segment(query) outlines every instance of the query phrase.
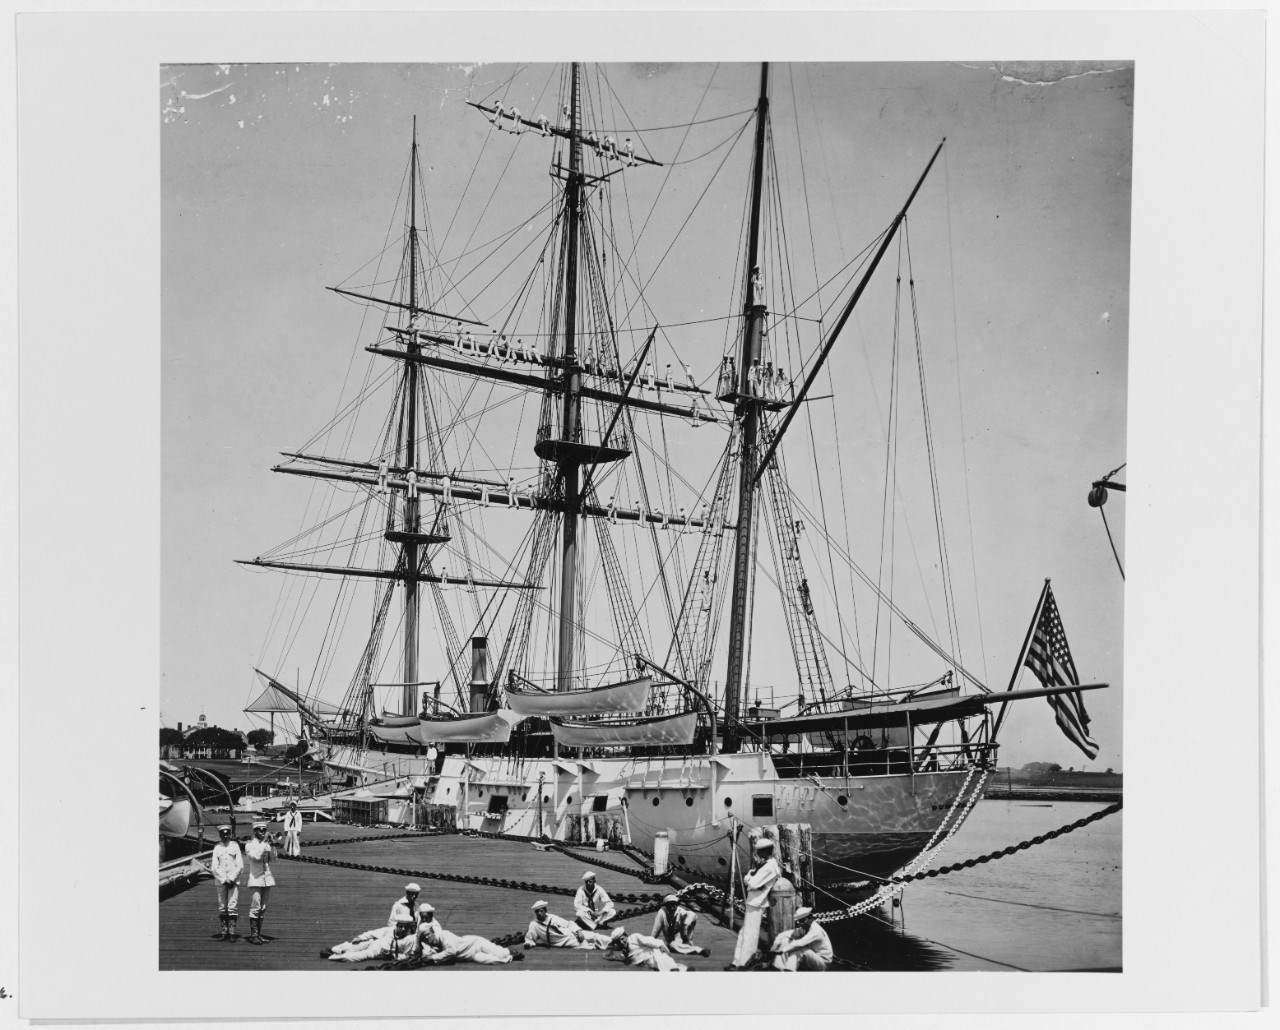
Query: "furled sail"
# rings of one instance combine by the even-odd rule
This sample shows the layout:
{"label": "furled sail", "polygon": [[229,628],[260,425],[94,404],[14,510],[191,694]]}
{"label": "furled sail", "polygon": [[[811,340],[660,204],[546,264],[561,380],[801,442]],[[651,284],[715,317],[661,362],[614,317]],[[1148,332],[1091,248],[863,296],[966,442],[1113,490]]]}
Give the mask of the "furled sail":
{"label": "furled sail", "polygon": [[548,717],[553,716],[581,716],[627,712],[640,712],[645,709],[652,680],[647,676],[589,689],[557,692],[543,691],[527,681],[514,682],[507,687],[507,702],[512,711],[522,716]]}
{"label": "furled sail", "polygon": [[584,747],[657,745],[686,745],[692,743],[696,728],[697,713],[689,712],[650,718],[623,720],[605,720],[587,723],[566,721],[554,718],[549,719],[556,742],[563,746]]}

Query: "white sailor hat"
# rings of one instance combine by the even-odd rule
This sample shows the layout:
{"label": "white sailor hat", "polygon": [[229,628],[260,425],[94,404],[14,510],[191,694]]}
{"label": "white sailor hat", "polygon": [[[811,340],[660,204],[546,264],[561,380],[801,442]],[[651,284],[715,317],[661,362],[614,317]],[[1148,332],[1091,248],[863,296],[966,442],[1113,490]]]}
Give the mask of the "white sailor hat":
{"label": "white sailor hat", "polygon": [[547,901],[539,900],[531,906],[532,910],[546,909],[548,906]]}
{"label": "white sailor hat", "polygon": [[420,904],[419,903],[417,911],[420,913],[432,913],[435,911],[435,907],[431,904],[427,902],[424,902]]}
{"label": "white sailor hat", "polygon": [[415,882],[411,882],[404,888],[406,893],[421,893],[421,886]]}
{"label": "white sailor hat", "polygon": [[814,915],[812,907],[802,906],[795,911],[795,919],[800,920],[811,917]]}
{"label": "white sailor hat", "polygon": [[754,849],[758,851],[772,848],[774,844],[773,840],[767,837],[762,836],[754,843]]}
{"label": "white sailor hat", "polygon": [[611,940],[617,940],[626,935],[627,932],[625,927],[616,927],[611,934]]}
{"label": "white sailor hat", "polygon": [[670,903],[678,903],[679,899],[676,894],[669,894],[663,898],[662,902],[664,905]]}
{"label": "white sailor hat", "polygon": [[597,878],[596,877],[595,871],[589,870],[583,874],[582,878],[584,881],[593,879]]}
{"label": "white sailor hat", "polygon": [[218,831],[221,833],[227,833],[231,832],[231,826],[227,824],[223,824],[218,826]]}
{"label": "white sailor hat", "polygon": [[268,824],[264,821],[260,821],[253,824],[253,828],[255,831],[260,829],[267,830]]}

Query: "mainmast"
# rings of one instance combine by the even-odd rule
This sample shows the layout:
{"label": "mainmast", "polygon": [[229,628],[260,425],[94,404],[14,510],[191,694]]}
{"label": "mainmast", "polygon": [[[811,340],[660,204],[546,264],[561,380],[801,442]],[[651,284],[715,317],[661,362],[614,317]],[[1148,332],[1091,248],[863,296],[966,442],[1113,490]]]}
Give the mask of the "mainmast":
{"label": "mainmast", "polygon": [[[405,572],[409,573],[405,580],[405,608],[403,674],[401,713],[407,716],[416,714],[418,707],[416,698],[419,648],[419,612],[418,583],[415,575],[418,564],[419,503],[415,490],[405,490],[403,507]],[[416,117],[414,115],[410,175],[409,271],[409,298],[411,326],[416,329],[418,317],[417,310],[416,170],[417,160]],[[407,469],[416,469],[416,441],[418,365],[414,360],[405,361],[407,406],[404,430],[404,464]],[[408,335],[407,350],[410,355],[417,355],[421,350],[416,331]]]}
{"label": "mainmast", "polygon": [[742,332],[738,371],[736,415],[741,421],[739,448],[739,500],[734,539],[734,563],[727,672],[724,693],[724,753],[739,750],[740,734],[738,726],[747,658],[747,634],[751,603],[755,533],[754,513],[756,462],[762,400],[751,381],[752,369],[761,356],[766,313],[759,264],[759,240],[765,149],[769,107],[768,88],[769,65],[762,64],[760,93],[757,105],[750,221],[746,267]]}
{"label": "mainmast", "polygon": [[[579,107],[579,66],[576,62],[571,65],[571,87],[569,137],[570,164],[566,190],[567,222],[567,242],[564,275],[565,306],[564,339],[565,378],[562,417],[562,439],[571,443],[579,440],[580,396],[581,377],[576,359],[575,325],[577,311],[578,247],[582,190],[581,147],[578,131]],[[562,532],[558,654],[556,689],[563,691],[573,687],[575,641],[579,495],[579,465],[570,446],[559,463],[564,508]]]}

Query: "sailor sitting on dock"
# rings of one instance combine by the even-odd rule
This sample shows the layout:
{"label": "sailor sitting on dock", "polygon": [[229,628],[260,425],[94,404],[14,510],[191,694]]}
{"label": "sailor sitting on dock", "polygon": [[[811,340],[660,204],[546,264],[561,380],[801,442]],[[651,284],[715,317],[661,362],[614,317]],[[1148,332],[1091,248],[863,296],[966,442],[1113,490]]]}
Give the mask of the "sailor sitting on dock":
{"label": "sailor sitting on dock", "polygon": [[615,907],[606,892],[596,885],[596,875],[594,871],[588,870],[582,877],[583,882],[577,891],[574,900],[577,924],[585,930],[594,930],[605,927],[617,915]]}
{"label": "sailor sitting on dock", "polygon": [[524,940],[524,948],[540,947],[592,949],[606,948],[609,942],[609,937],[584,930],[563,918],[549,913],[546,901],[538,901],[532,906],[534,917],[529,924]]}
{"label": "sailor sitting on dock", "polygon": [[524,961],[523,953],[515,953],[478,935],[458,935],[446,930],[433,920],[429,925],[422,928],[419,933],[422,960],[427,963],[437,964],[467,962],[478,964],[505,964],[515,961]]}
{"label": "sailor sitting on dock", "polygon": [[419,939],[414,932],[414,920],[404,918],[393,927],[381,927],[320,952],[321,957],[331,961],[353,963],[381,959],[389,959],[396,962],[406,961],[417,957],[419,953]]}
{"label": "sailor sitting on dock", "polygon": [[793,930],[785,931],[777,935],[771,948],[774,968],[780,971],[826,971],[834,955],[830,939],[822,925],[815,920],[812,908],[802,907],[795,911],[796,926]]}
{"label": "sailor sitting on dock", "polygon": [[637,933],[628,934],[625,928],[621,927],[615,929],[609,942],[607,959],[617,955],[623,956],[626,964],[653,969],[660,972],[672,971],[687,972],[687,966],[676,962],[668,953],[666,944],[655,936],[647,936]]}
{"label": "sailor sitting on dock", "polygon": [[417,899],[422,887],[414,882],[406,885],[404,895],[393,904],[386,926],[393,929],[399,921],[406,920],[413,924],[416,930],[418,925],[417,910]]}
{"label": "sailor sitting on dock", "polygon": [[685,954],[710,955],[709,949],[692,945],[690,939],[697,922],[697,915],[690,909],[680,904],[677,894],[669,894],[663,900],[662,906],[656,914],[652,932],[652,937],[662,940],[670,951]]}

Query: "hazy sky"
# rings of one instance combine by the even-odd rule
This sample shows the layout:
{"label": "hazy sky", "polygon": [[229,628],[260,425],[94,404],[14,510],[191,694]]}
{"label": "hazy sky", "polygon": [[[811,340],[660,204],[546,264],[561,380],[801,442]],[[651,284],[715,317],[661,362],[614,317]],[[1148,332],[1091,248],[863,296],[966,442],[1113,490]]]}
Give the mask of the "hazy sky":
{"label": "hazy sky", "polygon": [[[949,64],[774,66],[774,138],[798,295],[834,273],[892,219],[941,137],[949,139],[908,222],[964,663],[995,689],[1005,688],[1043,580],[1051,577],[1081,680],[1113,685],[1086,698],[1101,751],[1091,769],[1121,766],[1123,589],[1099,515],[1085,503],[1089,482],[1125,461],[1130,183],[1134,75],[1130,66]],[[362,352],[374,340],[375,319],[322,287],[373,282],[376,257],[401,229],[396,215],[413,115],[417,115],[431,239],[446,255],[491,238],[550,200],[545,143],[494,132],[463,100],[498,97],[530,114],[555,112],[559,72],[549,66],[212,65],[161,70],[163,303],[162,718],[168,725],[206,715],[221,726],[251,726],[240,710],[258,689],[250,666],[273,661],[281,675],[310,674],[302,634],[288,658],[268,634],[282,580],[235,566],[297,533],[310,491],[306,482],[269,472],[278,452],[302,446],[351,398],[370,364],[378,375],[387,363]],[[638,225],[663,188],[638,257],[650,310],[668,327],[730,313],[750,134],[725,147],[754,102],[758,65],[614,65],[589,74],[653,155],[671,166],[626,173],[626,216]],[[802,491],[840,455],[848,470],[841,498],[824,475],[828,515],[851,519],[854,558],[874,572],[877,560],[896,247],[892,249],[829,363],[838,405],[817,401],[791,431],[786,460]],[[898,471],[914,549],[899,535],[900,604],[932,630],[932,512],[920,463]],[[1043,759],[1081,767],[1084,757],[1060,735],[1045,702],[1016,705],[1002,734],[1001,764]],[[720,361],[723,322],[667,329],[658,361],[688,360],[701,379]],[[786,678],[778,651],[757,642],[754,672],[770,683]],[[497,176],[527,179],[528,189],[482,209]],[[1125,497],[1119,495],[1106,508],[1123,560]],[[327,697],[339,699],[352,670],[333,668]],[[904,422],[899,453],[904,463],[919,430]],[[690,130],[657,128],[726,116]],[[726,154],[724,168],[704,197],[699,193]],[[708,426],[693,441],[724,441]],[[687,216],[677,247],[664,250]]]}

